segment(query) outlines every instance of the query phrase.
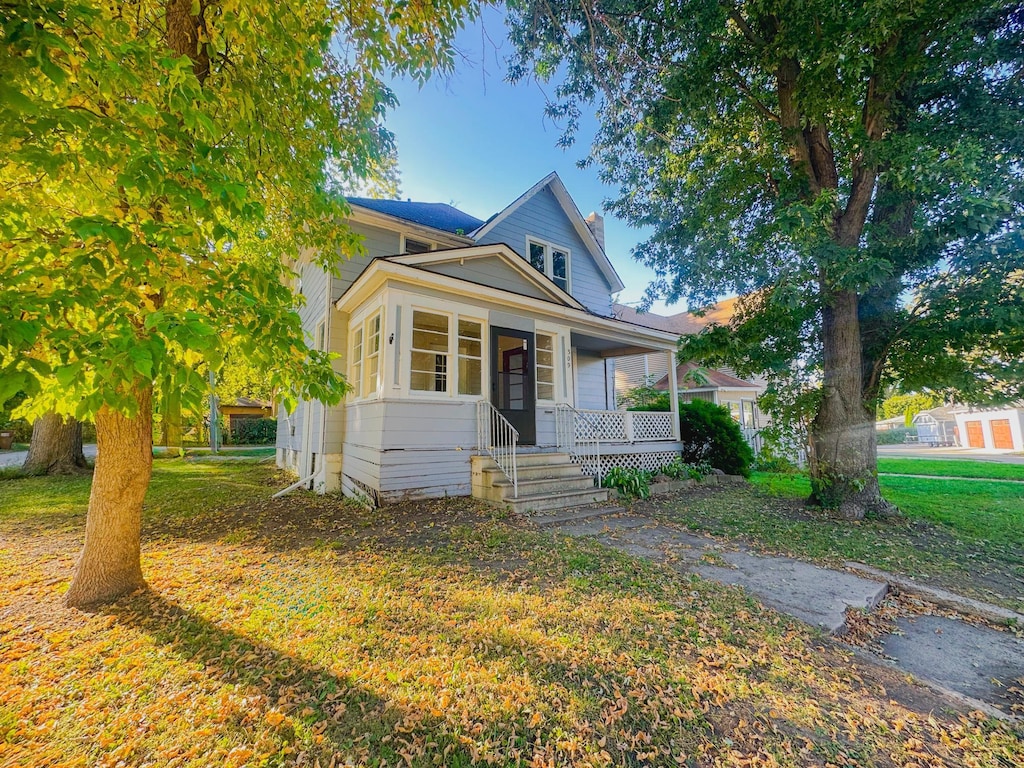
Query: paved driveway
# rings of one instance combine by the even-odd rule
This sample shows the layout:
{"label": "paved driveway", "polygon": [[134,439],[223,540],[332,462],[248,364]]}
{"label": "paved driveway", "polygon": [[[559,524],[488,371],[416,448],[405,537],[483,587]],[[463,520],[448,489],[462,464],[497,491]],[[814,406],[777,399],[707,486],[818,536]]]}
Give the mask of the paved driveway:
{"label": "paved driveway", "polygon": [[1024,455],[992,450],[951,447],[930,447],[912,444],[880,445],[877,449],[879,457],[951,459],[971,460],[1024,465]]}
{"label": "paved driveway", "polygon": [[[13,451],[11,452],[4,452],[0,453],[0,468],[13,467],[21,466],[24,462],[27,456],[27,451]],[[96,455],[96,444],[84,444],[83,449],[84,455],[89,459],[95,459]]]}

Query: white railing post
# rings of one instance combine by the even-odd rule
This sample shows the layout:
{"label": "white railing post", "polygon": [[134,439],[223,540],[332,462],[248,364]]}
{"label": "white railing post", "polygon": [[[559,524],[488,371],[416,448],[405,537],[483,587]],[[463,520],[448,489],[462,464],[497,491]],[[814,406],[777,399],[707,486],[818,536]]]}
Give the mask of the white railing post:
{"label": "white railing post", "polygon": [[513,498],[518,498],[517,450],[518,432],[504,416],[489,402],[482,400],[477,403],[478,451],[488,453],[512,484],[513,490]]}
{"label": "white railing post", "polygon": [[631,443],[635,442],[634,417],[636,412],[630,411],[624,411],[624,437],[626,442]]}

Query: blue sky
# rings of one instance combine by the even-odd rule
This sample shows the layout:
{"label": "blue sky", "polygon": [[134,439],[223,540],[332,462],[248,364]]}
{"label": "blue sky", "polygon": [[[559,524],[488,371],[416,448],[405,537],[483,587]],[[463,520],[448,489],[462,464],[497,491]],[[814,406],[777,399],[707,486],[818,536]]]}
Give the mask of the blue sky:
{"label": "blue sky", "polygon": [[[578,145],[565,151],[557,146],[563,127],[544,116],[545,99],[543,86],[534,82],[512,86],[505,81],[505,58],[512,54],[500,9],[485,7],[483,17],[460,34],[456,43],[461,54],[454,73],[447,78],[435,77],[422,88],[405,79],[390,83],[401,104],[387,117],[387,126],[397,137],[402,196],[420,201],[449,203],[483,220],[504,207],[553,170],[558,172],[584,216],[595,210],[605,215],[606,249],[626,287],[619,299],[630,304],[639,300],[654,274],[631,258],[630,251],[645,235],[602,212],[602,202],[616,191],[600,183],[595,169],[580,170],[575,163],[586,155],[594,124],[581,130]],[[667,309],[659,303],[653,311],[671,314],[686,309],[680,304]]]}

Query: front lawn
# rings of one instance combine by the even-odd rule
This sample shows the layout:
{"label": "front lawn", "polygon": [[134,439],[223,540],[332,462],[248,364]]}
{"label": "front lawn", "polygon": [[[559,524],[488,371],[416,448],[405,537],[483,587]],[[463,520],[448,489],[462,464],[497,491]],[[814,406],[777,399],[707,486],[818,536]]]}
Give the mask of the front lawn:
{"label": "front lawn", "polygon": [[645,509],[693,529],[747,540],[762,549],[834,565],[853,560],[926,581],[1019,611],[1024,610],[1024,488],[1013,483],[897,477],[880,477],[883,494],[899,506],[907,518],[902,522],[867,521],[848,523],[803,505],[810,490],[807,476],[755,473],[750,487],[729,488],[714,492],[683,495],[649,503]]}
{"label": "front lawn", "polygon": [[768,611],[736,591],[610,551],[593,542],[556,537],[463,499],[407,504],[371,513],[337,500],[300,494],[272,501],[267,497],[286,480],[267,467],[226,463],[201,465],[170,459],[157,463],[146,510],[143,567],[152,589],[90,614],[63,608],[59,601],[82,539],[87,480],[30,478],[0,482],[0,764],[44,766],[185,765],[545,765],[806,765],[1013,764],[1023,745],[1008,725],[948,712],[944,701],[888,669],[865,664],[800,624]]}
{"label": "front lawn", "polygon": [[878,473],[922,475],[946,477],[1002,479],[1024,482],[1024,465],[983,461],[976,461],[952,459],[878,457]]}

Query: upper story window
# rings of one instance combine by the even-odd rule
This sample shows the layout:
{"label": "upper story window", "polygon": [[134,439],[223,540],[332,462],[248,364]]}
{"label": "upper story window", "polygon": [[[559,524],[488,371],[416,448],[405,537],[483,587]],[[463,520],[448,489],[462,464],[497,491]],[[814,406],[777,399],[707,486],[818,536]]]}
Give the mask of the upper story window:
{"label": "upper story window", "polygon": [[434,250],[434,244],[429,242],[408,237],[403,235],[401,245],[401,252],[407,254],[414,254],[425,253]]}
{"label": "upper story window", "polygon": [[539,240],[528,239],[527,243],[529,260],[532,266],[547,276],[557,285],[566,292],[570,292],[570,254],[569,249]]}

